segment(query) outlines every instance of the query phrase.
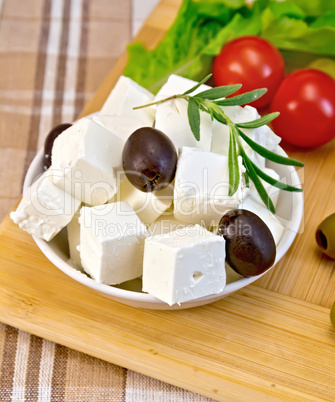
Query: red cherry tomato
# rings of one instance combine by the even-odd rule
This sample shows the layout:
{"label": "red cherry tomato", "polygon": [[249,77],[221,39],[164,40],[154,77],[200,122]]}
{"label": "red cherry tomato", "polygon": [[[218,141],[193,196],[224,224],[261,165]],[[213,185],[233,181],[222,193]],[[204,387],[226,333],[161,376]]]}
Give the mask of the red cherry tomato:
{"label": "red cherry tomato", "polygon": [[219,55],[214,58],[212,69],[214,80],[217,86],[241,83],[242,87],[236,94],[246,92],[260,88],[267,88],[268,92],[259,99],[253,102],[252,105],[257,108],[261,108],[267,106],[271,101],[276,91],[284,77],[285,66],[283,58],[280,52],[270,43],[262,38],[254,36],[245,36],[232,41],[224,45]]}
{"label": "red cherry tomato", "polygon": [[305,147],[314,147],[322,145],[326,143],[335,137],[335,80],[328,75],[318,70],[312,69],[302,69],[289,74],[283,81],[274,97],[269,111],[276,111],[280,112],[280,116],[275,119],[272,123],[275,132],[287,142],[296,146]]}

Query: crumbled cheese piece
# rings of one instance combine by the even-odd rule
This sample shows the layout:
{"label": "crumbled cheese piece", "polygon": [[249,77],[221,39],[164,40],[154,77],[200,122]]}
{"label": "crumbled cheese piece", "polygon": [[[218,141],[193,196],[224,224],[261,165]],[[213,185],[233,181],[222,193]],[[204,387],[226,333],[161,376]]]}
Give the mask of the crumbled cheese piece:
{"label": "crumbled cheese piece", "polygon": [[16,210],[10,214],[11,219],[23,230],[36,237],[49,241],[56,235],[70,222],[80,205],[80,201],[74,198],[53,184],[52,178],[54,173],[50,168],[41,176],[24,192],[22,200]]}
{"label": "crumbled cheese piece", "polygon": [[121,184],[117,193],[112,199],[111,202],[120,201],[127,201],[129,204],[144,224],[148,226],[153,222],[171,206],[173,199],[173,186],[171,185],[164,189],[152,192],[143,192],[134,187],[127,178]]}

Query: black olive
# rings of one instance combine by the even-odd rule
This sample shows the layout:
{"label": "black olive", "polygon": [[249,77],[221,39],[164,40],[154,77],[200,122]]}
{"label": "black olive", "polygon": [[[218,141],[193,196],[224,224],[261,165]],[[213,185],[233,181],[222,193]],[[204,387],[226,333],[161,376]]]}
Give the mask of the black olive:
{"label": "black olive", "polygon": [[127,140],[124,146],[122,157],[123,164],[123,168],[128,179],[136,188],[144,192],[150,192],[165,188],[173,181],[175,175],[177,159],[177,154],[174,145],[168,136],[159,130],[151,127],[144,127],[135,131]]}
{"label": "black olive", "polygon": [[47,170],[51,165],[51,156],[53,144],[55,140],[63,131],[72,126],[72,124],[68,123],[64,123],[56,126],[50,131],[45,139],[44,146],[44,155],[43,164],[44,170]]}
{"label": "black olive", "polygon": [[226,260],[231,267],[238,273],[246,277],[256,276],[261,274],[273,265],[276,255],[276,247],[274,239],[271,232],[265,223],[255,214],[247,210],[241,209],[236,209],[227,212],[220,220],[218,228],[218,234],[223,236],[226,241]]}

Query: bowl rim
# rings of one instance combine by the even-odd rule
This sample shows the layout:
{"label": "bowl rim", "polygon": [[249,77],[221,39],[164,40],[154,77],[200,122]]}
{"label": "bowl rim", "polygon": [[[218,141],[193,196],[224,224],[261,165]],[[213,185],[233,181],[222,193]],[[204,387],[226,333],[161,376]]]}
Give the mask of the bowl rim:
{"label": "bowl rim", "polygon": [[[166,309],[167,303],[149,294],[118,288],[114,286],[96,282],[85,274],[73,267],[61,258],[52,250],[47,242],[32,235],[35,242],[45,256],[59,269],[67,275],[78,282],[107,296],[117,299],[122,302],[131,301],[138,303],[150,305],[161,306]],[[303,192],[295,192],[293,206],[292,215],[294,218],[294,225],[290,227],[289,233],[286,236],[285,244],[280,244],[279,250],[276,254],[276,259],[273,265],[266,271],[260,275],[252,277],[243,277],[226,285],[222,292],[205,296],[185,302],[178,306],[182,308],[187,308],[211,302],[224,297],[254,282],[274,267],[277,263],[286,253],[291,246],[298,232],[302,220],[303,212]],[[39,175],[43,173],[42,164],[44,152],[42,147],[36,155],[29,167],[23,183],[23,193],[32,184]],[[292,166],[286,166],[296,187],[301,188],[301,183],[296,169]],[[283,156],[289,156],[278,144],[275,152]]]}

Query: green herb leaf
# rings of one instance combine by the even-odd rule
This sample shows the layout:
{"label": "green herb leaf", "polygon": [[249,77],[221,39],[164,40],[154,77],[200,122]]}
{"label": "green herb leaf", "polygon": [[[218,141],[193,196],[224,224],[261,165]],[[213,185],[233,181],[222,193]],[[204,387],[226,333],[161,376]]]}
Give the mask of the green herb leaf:
{"label": "green herb leaf", "polygon": [[[247,188],[251,187],[250,186],[249,180],[249,176],[247,170],[244,173],[245,183]],[[246,168],[246,166],[244,160],[242,162],[245,168]]]}
{"label": "green herb leaf", "polygon": [[259,177],[265,181],[273,186],[282,190],[293,192],[301,192],[304,190],[303,189],[286,184],[279,181],[278,181],[272,177],[263,172],[260,168],[251,161],[251,165],[252,164],[255,171]]}
{"label": "green herb leaf", "polygon": [[227,121],[223,116],[219,114],[215,111],[213,109],[213,115],[216,120],[223,124],[227,125]]}
{"label": "green herb leaf", "polygon": [[235,92],[241,88],[242,86],[241,84],[237,84],[235,85],[230,85],[218,87],[215,87],[201,92],[196,95],[197,97],[206,98],[204,99],[214,100],[223,98]]}
{"label": "green herb leaf", "polygon": [[303,163],[294,159],[282,156],[270,151],[252,140],[240,130],[238,129],[239,134],[248,145],[259,154],[269,160],[279,164],[303,167],[304,165]]}
{"label": "green herb leaf", "polygon": [[249,180],[252,180],[259,195],[266,206],[273,213],[275,213],[275,208],[262,183],[261,179],[282,190],[300,192],[302,189],[285,184],[274,179],[270,176],[266,174],[251,161],[244,150],[240,137],[254,150],[260,155],[274,162],[286,165],[301,166],[305,166],[302,162],[286,157],[281,156],[272,152],[255,142],[249,137],[243,133],[239,127],[246,128],[256,128],[266,124],[278,116],[279,113],[272,113],[255,120],[244,123],[234,123],[220,106],[224,105],[235,105],[247,103],[260,97],[267,91],[263,89],[253,91],[227,99],[215,100],[217,97],[221,97],[240,87],[239,85],[213,88],[202,92],[194,96],[187,95],[197,89],[207,78],[183,94],[177,94],[137,108],[160,104],[168,101],[172,99],[185,99],[188,103],[187,113],[190,127],[193,134],[198,142],[200,139],[200,111],[210,114],[211,120],[215,119],[221,123],[229,126],[229,141],[228,156],[229,178],[229,196],[231,196],[237,191],[240,180],[240,174],[238,160],[239,153],[246,170],[244,174],[246,185],[249,188]]}
{"label": "green herb leaf", "polygon": [[236,127],[237,126],[241,128],[252,129],[260,127],[267,124],[273,120],[277,117],[278,117],[280,113],[278,112],[273,112],[275,113],[271,113],[253,121],[246,122],[242,123],[236,123]]}
{"label": "green herb leaf", "polygon": [[197,141],[201,140],[200,139],[200,114],[199,107],[196,101],[191,97],[189,97],[188,104],[188,108],[187,110],[189,123],[193,134]]}
{"label": "green herb leaf", "polygon": [[260,197],[269,210],[273,213],[275,213],[275,208],[270,197],[269,196],[257,174],[253,166],[252,162],[246,154],[242,147],[240,147],[240,151],[246,166],[247,172],[250,178],[253,182],[257,191],[260,196]]}
{"label": "green herb leaf", "polygon": [[185,92],[184,91],[183,95],[187,95],[193,92],[197,89],[203,84],[207,81],[209,80],[209,79],[212,75],[213,74],[208,74],[206,77],[197,84]]}
{"label": "green herb leaf", "polygon": [[214,113],[213,109],[210,108],[209,111],[211,117],[211,121],[215,120],[214,119]]}
{"label": "green herb leaf", "polygon": [[243,94],[217,101],[215,101],[216,104],[220,106],[231,106],[242,105],[250,103],[258,99],[262,96],[267,92],[267,88],[260,88],[262,89],[257,89],[249,92],[243,93]]}
{"label": "green herb leaf", "polygon": [[236,145],[236,135],[237,135],[235,127],[232,125],[230,125],[230,135],[228,155],[229,178],[229,191],[228,195],[231,196],[237,191],[240,179],[238,161],[238,157]]}

